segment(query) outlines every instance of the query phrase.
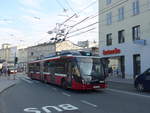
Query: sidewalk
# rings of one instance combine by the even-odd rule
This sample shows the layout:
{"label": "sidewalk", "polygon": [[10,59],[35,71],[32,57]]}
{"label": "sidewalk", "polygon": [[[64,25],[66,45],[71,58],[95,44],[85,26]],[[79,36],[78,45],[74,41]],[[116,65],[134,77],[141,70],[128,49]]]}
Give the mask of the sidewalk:
{"label": "sidewalk", "polygon": [[13,79],[12,75],[11,77],[8,81],[7,77],[5,77],[1,76],[0,79],[0,93],[2,93],[2,92],[10,87],[15,85],[17,81],[18,80],[13,80]]}
{"label": "sidewalk", "polygon": [[133,85],[134,84],[134,80],[132,79],[127,79],[123,78],[125,79],[118,77],[113,76],[109,77],[105,80],[109,82],[121,83],[125,84],[129,84]]}

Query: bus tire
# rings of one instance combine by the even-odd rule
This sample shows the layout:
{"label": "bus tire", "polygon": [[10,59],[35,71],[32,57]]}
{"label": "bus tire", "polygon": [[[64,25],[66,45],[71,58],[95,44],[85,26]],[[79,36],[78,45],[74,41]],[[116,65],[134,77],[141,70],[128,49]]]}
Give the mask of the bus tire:
{"label": "bus tire", "polygon": [[30,74],[30,78],[33,80],[32,74],[31,76]]}
{"label": "bus tire", "polygon": [[67,83],[64,78],[63,80],[62,78],[61,83],[61,87],[65,89],[67,89]]}
{"label": "bus tire", "polygon": [[48,84],[46,83],[48,83],[47,78],[48,77],[44,77],[44,83]]}

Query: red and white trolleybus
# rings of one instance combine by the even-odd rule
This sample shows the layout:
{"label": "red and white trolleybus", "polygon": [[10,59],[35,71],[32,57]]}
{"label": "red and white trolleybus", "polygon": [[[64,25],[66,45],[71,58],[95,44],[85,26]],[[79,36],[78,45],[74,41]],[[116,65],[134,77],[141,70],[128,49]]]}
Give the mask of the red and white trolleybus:
{"label": "red and white trolleybus", "polygon": [[71,55],[61,55],[59,56],[55,56],[48,58],[47,58],[40,60],[33,61],[29,63],[28,64],[28,76],[32,79],[34,79],[42,81],[46,83],[49,83],[58,85],[64,87],[62,88],[67,88],[77,90],[85,90],[98,89],[102,89],[107,87],[107,85],[105,81],[106,76],[105,69],[104,65],[100,58],[101,57],[89,56],[81,56],[75,55],[77,56]]}

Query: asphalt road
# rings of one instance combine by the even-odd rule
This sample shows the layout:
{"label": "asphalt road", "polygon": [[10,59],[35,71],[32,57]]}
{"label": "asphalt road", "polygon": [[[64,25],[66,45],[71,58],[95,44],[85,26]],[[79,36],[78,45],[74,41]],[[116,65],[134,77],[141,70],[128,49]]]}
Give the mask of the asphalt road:
{"label": "asphalt road", "polygon": [[35,81],[29,80],[25,78],[21,78],[17,84],[13,87],[7,90],[0,95],[0,113],[149,113],[150,111],[149,104],[150,106],[150,93],[146,93],[140,94],[134,91],[122,90],[119,89],[118,84],[115,88],[115,85],[110,87],[110,88],[103,90],[93,91],[89,91],[83,92],[79,91],[65,90],[59,87],[52,85],[44,84],[38,81]]}

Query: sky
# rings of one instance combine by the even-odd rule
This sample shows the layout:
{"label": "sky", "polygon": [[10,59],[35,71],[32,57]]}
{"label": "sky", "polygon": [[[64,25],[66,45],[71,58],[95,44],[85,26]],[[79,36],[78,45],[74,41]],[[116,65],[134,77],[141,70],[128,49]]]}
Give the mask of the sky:
{"label": "sky", "polygon": [[[80,30],[80,29],[98,21],[98,17],[97,16],[91,19],[91,17],[97,15],[98,9],[98,0],[0,0],[1,4],[0,5],[0,46],[4,43],[9,43],[14,46],[23,46],[21,45],[28,46],[37,45],[37,44],[45,42],[49,42],[52,37],[55,37],[56,25],[60,25],[62,23],[70,17],[72,17],[69,21],[65,22],[61,27],[61,29],[65,29],[65,32],[69,32],[67,35],[67,40],[69,40],[75,43],[77,43],[77,41],[86,41],[84,40],[94,41],[94,40],[98,41],[98,29],[97,31],[98,24],[96,24],[87,28]],[[78,23],[80,22],[81,22],[81,23],[72,28],[69,26],[72,26]],[[51,34],[47,34],[48,30],[54,32]],[[90,30],[88,29],[92,29],[93,30],[85,33],[82,32],[84,32]],[[84,20],[83,22],[80,21]]]}

